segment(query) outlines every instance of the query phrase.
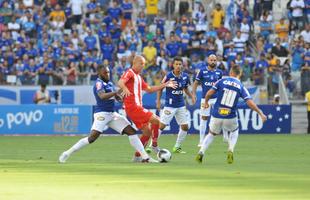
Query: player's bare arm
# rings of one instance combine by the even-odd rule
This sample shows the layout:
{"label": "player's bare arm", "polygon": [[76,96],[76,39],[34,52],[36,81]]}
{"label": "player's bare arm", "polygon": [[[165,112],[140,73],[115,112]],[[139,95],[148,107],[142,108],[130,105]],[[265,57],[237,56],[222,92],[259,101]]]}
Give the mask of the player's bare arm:
{"label": "player's bare arm", "polygon": [[125,83],[121,78],[118,82],[118,86],[119,86],[121,90],[122,88],[122,92],[121,95],[125,97],[132,95],[131,94],[127,87],[126,87]]}
{"label": "player's bare arm", "polygon": [[217,92],[213,89],[210,89],[206,94],[205,98],[205,102],[204,107],[207,108],[209,107],[209,102],[208,104],[209,99]]}
{"label": "player's bare arm", "polygon": [[188,87],[184,89],[184,93],[185,92],[187,96],[191,98],[193,104],[197,103],[196,102],[196,99],[194,99],[193,93],[190,92],[188,88]]}
{"label": "player's bare arm", "polygon": [[193,84],[192,91],[193,104],[195,104],[197,100],[197,98],[196,94],[197,88],[199,84],[199,83],[196,79]]}
{"label": "player's bare arm", "polygon": [[267,118],[264,113],[263,113],[261,109],[259,109],[252,99],[250,99],[246,101],[247,104],[250,108],[258,113],[264,123],[267,119]]}
{"label": "player's bare arm", "polygon": [[177,83],[174,81],[170,81],[170,80],[164,83],[159,84],[161,85],[155,86],[148,86],[145,90],[146,92],[151,93],[161,90],[164,88],[169,87],[175,89],[177,88]]}
{"label": "player's bare arm", "polygon": [[161,100],[160,102],[162,94],[162,89],[157,92],[156,109],[159,110],[160,110],[161,106]]}
{"label": "player's bare arm", "polygon": [[99,98],[103,100],[108,99],[115,96],[117,93],[118,92],[113,92],[105,93],[104,91],[100,91],[99,93],[98,91],[98,96],[101,97]]}

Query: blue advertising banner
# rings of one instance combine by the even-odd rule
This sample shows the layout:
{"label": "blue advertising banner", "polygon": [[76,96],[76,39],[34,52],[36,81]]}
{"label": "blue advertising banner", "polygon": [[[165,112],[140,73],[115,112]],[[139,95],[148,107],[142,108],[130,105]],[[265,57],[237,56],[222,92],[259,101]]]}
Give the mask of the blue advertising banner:
{"label": "blue advertising banner", "polygon": [[[263,123],[256,112],[251,110],[250,108],[245,105],[241,105],[238,109],[239,123],[239,133],[245,133],[256,134],[261,133],[268,134],[287,133],[291,133],[291,105],[259,105],[260,109],[264,112],[268,119],[263,125]],[[200,112],[200,108],[197,106],[188,106],[188,119],[190,127],[189,134],[199,134]],[[170,126],[167,126],[163,133],[164,134],[178,133],[179,128],[174,118]],[[156,113],[155,107],[146,107],[154,113]],[[110,129],[107,129],[104,133],[117,133]],[[119,107],[118,112],[124,114],[124,110]]]}
{"label": "blue advertising banner", "polygon": [[68,106],[64,105],[22,105],[18,106],[14,105],[7,105],[5,106],[0,106],[0,135],[3,134],[83,134],[88,133],[91,126],[92,120],[92,106],[76,106],[72,105]]}
{"label": "blue advertising banner", "polygon": [[[50,105],[9,105],[5,106],[0,106],[0,135],[3,134],[89,134],[92,123],[92,106]],[[239,124],[240,133],[264,133],[268,134],[287,133],[291,133],[291,105],[261,105],[259,106],[267,116],[268,120],[263,124],[258,115],[258,114],[246,106],[243,105],[238,108]],[[188,106],[188,120],[190,128],[189,133],[191,134],[195,134],[199,133],[200,110],[198,106]],[[173,134],[178,133],[179,128],[174,118],[172,122],[163,132],[165,134]],[[104,131],[105,134],[116,134],[116,132],[107,127]],[[117,111],[121,114],[126,114],[119,104]],[[155,113],[156,113],[155,107],[145,107]]]}

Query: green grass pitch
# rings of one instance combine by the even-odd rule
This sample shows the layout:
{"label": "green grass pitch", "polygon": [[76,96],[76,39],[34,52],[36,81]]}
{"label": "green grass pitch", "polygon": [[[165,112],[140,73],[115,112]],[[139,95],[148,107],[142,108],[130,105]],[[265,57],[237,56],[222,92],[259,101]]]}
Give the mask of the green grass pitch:
{"label": "green grass pitch", "polygon": [[[310,135],[241,135],[235,151],[235,163],[231,165],[226,164],[226,145],[222,141],[222,137],[218,137],[210,147],[203,164],[197,164],[194,158],[198,150],[197,146],[198,136],[189,135],[183,146],[188,154],[177,155],[173,154],[171,162],[164,164],[153,164],[131,163],[133,150],[129,144],[127,137],[101,137],[93,144],[76,153],[64,164],[58,164],[57,160],[60,153],[76,142],[80,137],[47,136],[37,137],[0,137],[0,200],[7,200],[132,200],[215,200],[220,199],[257,200],[282,199],[293,200],[310,199]],[[175,141],[176,135],[169,135],[160,137],[161,147],[171,149]]]}

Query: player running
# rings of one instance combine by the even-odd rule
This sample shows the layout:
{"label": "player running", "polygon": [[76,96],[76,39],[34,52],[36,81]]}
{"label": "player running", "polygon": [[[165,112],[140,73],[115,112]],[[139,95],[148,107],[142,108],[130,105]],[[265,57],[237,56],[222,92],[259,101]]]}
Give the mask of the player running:
{"label": "player running", "polygon": [[208,108],[209,106],[209,99],[217,92],[217,99],[215,103],[211,112],[212,115],[209,126],[209,132],[205,138],[198,154],[195,159],[201,164],[205,151],[206,151],[216,135],[220,134],[222,129],[228,131],[229,135],[228,140],[228,145],[227,162],[232,165],[233,161],[233,154],[234,148],[237,142],[239,132],[237,116],[236,112],[237,110],[237,105],[239,97],[243,98],[244,100],[250,108],[258,113],[262,121],[265,122],[267,118],[261,110],[257,106],[252,99],[248,91],[242,84],[239,79],[241,74],[241,70],[239,66],[233,66],[230,71],[230,77],[224,78],[218,81],[207,93],[205,97],[205,107]]}
{"label": "player running", "polygon": [[213,54],[208,57],[208,65],[206,68],[199,71],[194,82],[192,90],[193,93],[194,103],[196,103],[196,91],[199,83],[201,84],[202,90],[201,102],[200,115],[201,115],[200,122],[200,138],[199,142],[198,147],[201,147],[201,145],[204,139],[207,126],[207,121],[209,118],[210,114],[210,110],[213,104],[215,103],[216,99],[216,94],[213,95],[210,99],[208,103],[209,103],[210,107],[206,108],[204,106],[205,100],[204,98],[206,94],[212,87],[215,83],[217,81],[222,78],[222,71],[218,69],[216,69],[217,61],[217,57]]}
{"label": "player running", "polygon": [[[139,138],[144,146],[146,145],[152,133],[151,130],[151,125],[160,125],[159,117],[154,114],[150,111],[144,108],[142,104],[142,92],[145,91],[149,93],[155,92],[160,90],[166,87],[170,87],[175,89],[177,86],[174,81],[168,81],[157,86],[149,86],[143,79],[140,75],[141,71],[145,66],[145,57],[138,55],[134,57],[132,67],[125,72],[122,76],[118,83],[119,87],[123,90],[122,94],[124,97],[124,101],[123,103],[127,116],[131,119],[138,129],[142,130],[142,136]],[[137,151],[133,160],[134,161],[140,161],[141,159],[140,155]]]}
{"label": "player running", "polygon": [[67,159],[71,156],[71,154],[79,150],[85,146],[94,142],[100,135],[103,131],[106,125],[118,132],[122,134],[128,135],[130,144],[140,153],[142,158],[142,162],[159,162],[153,159],[145,152],[144,147],[136,133],[135,129],[133,128],[125,117],[115,112],[114,108],[115,98],[119,98],[118,93],[114,91],[114,86],[110,79],[110,72],[108,67],[99,64],[98,69],[98,77],[95,84],[93,88],[93,92],[96,99],[97,104],[94,109],[94,121],[92,126],[90,135],[87,137],[81,139],[69,149],[61,154],[59,158],[59,163],[65,163]]}
{"label": "player running", "polygon": [[[173,151],[175,153],[187,153],[182,150],[181,145],[186,137],[189,128],[188,123],[188,114],[185,105],[184,101],[183,92],[185,92],[193,101],[192,93],[189,91],[188,86],[190,83],[190,79],[188,74],[182,72],[183,63],[182,58],[176,57],[173,61],[173,71],[169,72],[163,79],[162,83],[169,81],[176,81],[177,85],[178,85],[176,89],[170,88],[166,88],[165,106],[161,114],[160,119],[159,135],[166,126],[170,124],[170,123],[174,116],[180,127],[178,135]],[[161,105],[160,101],[162,94],[162,90],[159,89],[157,97],[157,109],[160,110]],[[152,141],[157,140],[157,138],[152,137]]]}

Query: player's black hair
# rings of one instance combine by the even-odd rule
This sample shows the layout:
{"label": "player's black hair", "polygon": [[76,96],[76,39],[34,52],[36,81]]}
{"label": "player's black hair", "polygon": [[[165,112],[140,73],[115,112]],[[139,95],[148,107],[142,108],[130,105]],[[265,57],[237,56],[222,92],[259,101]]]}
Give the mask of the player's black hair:
{"label": "player's black hair", "polygon": [[106,70],[108,66],[106,66],[101,63],[102,64],[98,64],[97,71],[98,72],[100,72],[102,70]]}
{"label": "player's black hair", "polygon": [[183,62],[182,58],[177,56],[177,57],[174,58],[172,62],[173,65],[175,61],[180,61],[182,64]]}
{"label": "player's black hair", "polygon": [[233,66],[232,66],[230,70],[236,75],[238,76],[241,75],[242,70],[241,69],[239,65],[235,65]]}

